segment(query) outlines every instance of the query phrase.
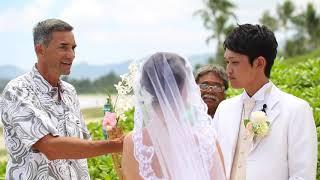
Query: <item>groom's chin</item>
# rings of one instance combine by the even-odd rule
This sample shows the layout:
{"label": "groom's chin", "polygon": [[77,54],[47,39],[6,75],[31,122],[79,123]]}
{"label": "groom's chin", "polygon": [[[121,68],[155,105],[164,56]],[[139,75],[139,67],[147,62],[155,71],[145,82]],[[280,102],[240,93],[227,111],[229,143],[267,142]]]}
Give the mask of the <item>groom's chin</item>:
{"label": "groom's chin", "polygon": [[243,88],[241,84],[242,84],[242,83],[238,81],[238,80],[234,78],[230,78],[229,80],[231,87],[235,89],[239,89]]}
{"label": "groom's chin", "polygon": [[230,83],[231,87],[234,89],[242,89],[243,87],[241,85],[234,83]]}

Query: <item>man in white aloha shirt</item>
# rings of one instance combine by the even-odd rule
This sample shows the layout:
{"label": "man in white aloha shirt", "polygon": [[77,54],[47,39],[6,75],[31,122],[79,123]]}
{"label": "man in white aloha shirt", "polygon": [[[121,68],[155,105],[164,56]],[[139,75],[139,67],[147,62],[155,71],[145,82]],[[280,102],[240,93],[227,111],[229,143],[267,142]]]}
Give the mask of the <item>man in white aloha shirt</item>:
{"label": "man in white aloha shirt", "polygon": [[38,59],[38,63],[33,67],[32,71],[21,76],[9,82],[2,94],[0,101],[1,118],[4,126],[4,134],[6,146],[9,156],[6,173],[6,179],[59,179],[63,180],[72,179],[77,180],[81,179],[85,180],[90,179],[86,158],[92,157],[112,152],[122,152],[122,139],[118,139],[113,141],[95,141],[89,140],[90,136],[81,113],[76,92],[73,86],[61,80],[59,75],[65,75],[69,74],[74,55],[75,42],[72,31],[73,27],[63,21],[56,19],[49,19],[38,23],[34,30],[35,49]]}

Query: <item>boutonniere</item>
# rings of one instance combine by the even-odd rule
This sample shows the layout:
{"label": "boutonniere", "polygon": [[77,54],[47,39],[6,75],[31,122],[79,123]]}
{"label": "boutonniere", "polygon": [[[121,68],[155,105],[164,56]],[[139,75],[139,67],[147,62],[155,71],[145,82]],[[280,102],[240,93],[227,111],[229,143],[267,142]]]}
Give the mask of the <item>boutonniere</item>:
{"label": "boutonniere", "polygon": [[245,127],[249,132],[255,136],[259,137],[263,137],[267,135],[269,131],[269,127],[270,123],[267,119],[266,113],[263,111],[256,111],[251,113],[251,118],[249,119],[245,119],[244,122]]}

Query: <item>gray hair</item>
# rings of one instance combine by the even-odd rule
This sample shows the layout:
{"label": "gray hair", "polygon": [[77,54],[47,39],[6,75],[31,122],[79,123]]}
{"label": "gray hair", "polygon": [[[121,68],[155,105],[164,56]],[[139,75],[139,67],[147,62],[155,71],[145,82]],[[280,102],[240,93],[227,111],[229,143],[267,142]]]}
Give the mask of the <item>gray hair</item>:
{"label": "gray hair", "polygon": [[52,38],[52,33],[58,31],[72,31],[73,29],[73,27],[67,23],[61,20],[57,19],[48,19],[38,23],[33,29],[34,46],[36,46],[38,44],[42,44],[46,46],[48,46],[48,45]]}
{"label": "gray hair", "polygon": [[201,67],[196,71],[195,78],[196,82],[198,83],[199,78],[203,75],[208,74],[206,73],[212,72],[216,74],[222,81],[223,79],[223,83],[225,87],[225,90],[229,89],[228,88],[228,79],[227,75],[225,71],[221,66],[214,64],[209,64]]}

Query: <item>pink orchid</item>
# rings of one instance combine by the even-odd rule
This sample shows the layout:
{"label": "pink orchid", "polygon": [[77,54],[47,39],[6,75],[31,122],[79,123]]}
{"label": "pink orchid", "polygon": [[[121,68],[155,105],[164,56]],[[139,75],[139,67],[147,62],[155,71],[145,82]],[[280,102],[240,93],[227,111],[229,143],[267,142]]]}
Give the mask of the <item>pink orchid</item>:
{"label": "pink orchid", "polygon": [[117,122],[116,117],[116,113],[106,112],[105,111],[105,115],[103,119],[102,126],[108,130],[110,130],[114,127],[115,127]]}

